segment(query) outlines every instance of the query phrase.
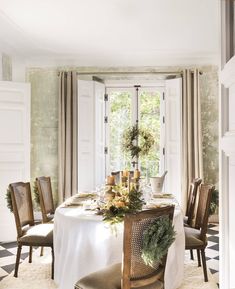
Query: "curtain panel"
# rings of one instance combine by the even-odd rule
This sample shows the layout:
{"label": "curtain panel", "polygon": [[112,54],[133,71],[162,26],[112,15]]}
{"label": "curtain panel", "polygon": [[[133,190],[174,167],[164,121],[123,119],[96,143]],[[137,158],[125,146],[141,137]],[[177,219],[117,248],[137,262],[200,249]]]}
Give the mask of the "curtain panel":
{"label": "curtain panel", "polygon": [[60,72],[59,77],[59,123],[58,125],[59,129],[58,140],[59,138],[58,149],[58,156],[59,162],[58,166],[59,172],[58,171],[59,180],[58,184],[59,202],[63,202],[67,198],[77,193],[77,172],[78,152],[77,154],[78,146],[78,108],[77,85],[77,75],[75,71],[71,71],[67,72]]}
{"label": "curtain panel", "polygon": [[182,106],[182,170],[183,174],[182,179],[182,205],[185,210],[186,208],[189,186],[193,179],[199,177],[203,179],[203,168],[202,145],[201,116],[200,89],[199,72],[197,68],[192,71],[187,69],[183,71],[183,83]]}

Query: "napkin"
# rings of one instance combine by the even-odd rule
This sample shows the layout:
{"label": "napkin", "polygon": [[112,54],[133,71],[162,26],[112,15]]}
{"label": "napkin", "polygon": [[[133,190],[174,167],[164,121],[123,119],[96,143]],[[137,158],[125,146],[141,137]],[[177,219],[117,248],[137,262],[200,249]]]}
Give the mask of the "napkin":
{"label": "napkin", "polygon": [[163,198],[170,199],[174,199],[174,195],[172,194],[165,193],[163,194],[153,194],[153,197],[156,198]]}
{"label": "napkin", "polygon": [[84,193],[79,193],[75,195],[75,198],[93,198],[97,196],[95,193],[83,192]]}

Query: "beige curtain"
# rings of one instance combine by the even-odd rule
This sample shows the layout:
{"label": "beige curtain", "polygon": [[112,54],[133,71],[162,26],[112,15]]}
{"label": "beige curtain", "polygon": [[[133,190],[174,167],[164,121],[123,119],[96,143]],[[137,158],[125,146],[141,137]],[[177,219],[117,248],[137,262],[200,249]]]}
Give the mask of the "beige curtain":
{"label": "beige curtain", "polygon": [[183,85],[182,108],[182,164],[183,168],[182,189],[183,196],[182,197],[182,204],[184,209],[186,208],[187,200],[187,195],[190,184],[194,178],[198,177],[203,178],[203,168],[202,147],[201,124],[201,111],[200,96],[199,77],[199,73],[198,69],[193,70],[195,71],[185,70],[183,72]]}
{"label": "beige curtain", "polygon": [[76,72],[69,71],[71,72],[60,72],[59,77],[59,141],[58,145],[59,159],[59,173],[58,175],[59,179],[58,183],[59,203],[63,202],[66,198],[71,196],[77,193],[77,165],[78,159],[77,155],[78,121],[78,115],[77,82],[77,77]]}

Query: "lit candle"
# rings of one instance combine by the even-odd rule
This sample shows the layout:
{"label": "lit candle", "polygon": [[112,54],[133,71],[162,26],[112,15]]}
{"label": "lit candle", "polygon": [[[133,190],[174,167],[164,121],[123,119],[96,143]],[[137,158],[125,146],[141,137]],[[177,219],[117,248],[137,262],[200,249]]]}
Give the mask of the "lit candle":
{"label": "lit candle", "polygon": [[134,172],[134,178],[137,178],[135,179],[140,178],[140,172],[137,168]]}

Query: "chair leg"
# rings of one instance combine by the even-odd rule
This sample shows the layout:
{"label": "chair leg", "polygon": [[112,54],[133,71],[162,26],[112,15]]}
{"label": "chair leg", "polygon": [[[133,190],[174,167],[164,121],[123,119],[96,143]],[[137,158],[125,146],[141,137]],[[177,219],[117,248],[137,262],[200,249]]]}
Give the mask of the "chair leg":
{"label": "chair leg", "polygon": [[22,245],[20,245],[18,244],[17,252],[16,261],[15,268],[14,277],[18,277],[18,271],[20,259],[21,253]]}
{"label": "chair leg", "polygon": [[194,250],[190,249],[190,256],[191,260],[194,260],[193,251]]}
{"label": "chair leg", "polygon": [[207,282],[208,282],[207,268],[206,264],[205,251],[203,248],[201,251],[202,261],[204,276],[204,281]]}
{"label": "chair leg", "polygon": [[198,263],[198,267],[201,267],[201,260],[200,255],[200,251],[201,250],[197,249],[197,255]]}
{"label": "chair leg", "polygon": [[52,246],[51,250],[52,258],[52,262],[51,275],[51,279],[54,279],[54,251]]}
{"label": "chair leg", "polygon": [[30,245],[29,256],[29,263],[32,263],[32,251],[33,247],[31,246]]}
{"label": "chair leg", "polygon": [[41,247],[40,256],[40,257],[43,256],[44,247]]}

